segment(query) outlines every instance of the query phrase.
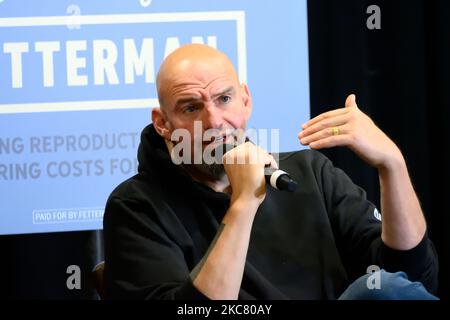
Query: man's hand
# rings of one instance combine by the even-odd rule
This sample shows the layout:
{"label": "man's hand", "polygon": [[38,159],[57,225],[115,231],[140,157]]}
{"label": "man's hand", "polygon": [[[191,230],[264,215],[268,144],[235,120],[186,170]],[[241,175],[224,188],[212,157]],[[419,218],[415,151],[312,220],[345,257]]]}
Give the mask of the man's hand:
{"label": "man's hand", "polygon": [[359,109],[355,101],[356,97],[352,94],[347,97],[345,104],[345,108],[338,109],[321,114],[302,125],[303,130],[297,135],[303,145],[308,145],[313,149],[318,149],[339,146],[345,146],[353,150],[356,154],[370,165],[378,169],[384,169],[403,162],[402,154],[395,144],[378,128],[370,118]]}
{"label": "man's hand", "polygon": [[223,157],[224,168],[230,183],[232,191],[232,201],[239,199],[244,199],[248,201],[256,201],[258,205],[264,200],[266,191],[266,186],[264,174],[264,169],[265,165],[270,165],[277,168],[277,164],[272,156],[259,147],[249,142],[246,142],[227,152]]}
{"label": "man's hand", "polygon": [[408,250],[416,246],[423,239],[426,229],[426,223],[418,200],[411,183],[403,156],[397,146],[375,125],[373,121],[358,108],[353,94],[346,99],[345,107],[324,113],[310,120],[302,126],[303,131],[298,134],[301,143],[314,149],[318,149],[339,146],[347,146],[370,165],[378,169],[380,182],[381,208],[383,214],[382,233],[381,237],[384,243],[393,249],[402,250]]}

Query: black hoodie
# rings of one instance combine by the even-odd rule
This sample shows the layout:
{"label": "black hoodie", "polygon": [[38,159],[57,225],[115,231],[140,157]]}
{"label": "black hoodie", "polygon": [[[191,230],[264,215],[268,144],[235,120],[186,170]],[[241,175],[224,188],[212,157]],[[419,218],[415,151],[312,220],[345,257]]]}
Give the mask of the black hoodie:
{"label": "black hoodie", "polygon": [[[437,257],[431,242],[426,235],[419,245],[409,251],[399,251],[391,249],[382,243],[380,216],[374,205],[366,199],[365,192],[357,186],[339,169],[335,168],[329,160],[319,152],[307,150],[279,154],[279,167],[289,173],[300,184],[294,193],[281,192],[268,187],[266,198],[259,208],[254,220],[239,299],[336,299],[353,280],[365,274],[369,266],[376,265],[389,271],[405,271],[411,281],[421,281],[431,293],[437,289]],[[104,219],[105,253],[105,288],[107,298],[158,299],[196,299],[207,298],[192,285],[190,273],[203,257],[215,235],[221,221],[229,206],[230,199],[229,195],[215,191],[193,180],[171,162],[164,140],[156,133],[152,124],[143,129],[138,153],[139,173],[121,184],[113,191],[107,202]]]}

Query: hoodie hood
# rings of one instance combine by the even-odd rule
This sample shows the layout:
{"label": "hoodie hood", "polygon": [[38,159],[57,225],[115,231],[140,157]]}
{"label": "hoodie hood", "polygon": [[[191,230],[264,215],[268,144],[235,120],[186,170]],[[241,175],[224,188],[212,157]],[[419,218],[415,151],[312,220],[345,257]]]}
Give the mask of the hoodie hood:
{"label": "hoodie hood", "polygon": [[139,163],[138,168],[138,172],[141,173],[147,172],[148,173],[155,173],[155,171],[161,171],[159,170],[154,170],[157,168],[164,169],[168,169],[172,167],[171,169],[176,169],[174,164],[172,162],[165,142],[163,138],[156,131],[153,125],[154,124],[150,124],[144,128],[141,134],[141,138],[138,150],[137,157]]}
{"label": "hoodie hood", "polygon": [[209,201],[229,202],[230,196],[224,193],[215,191],[203,184],[195,181],[183,170],[179,166],[173,163],[168,151],[167,146],[163,138],[156,131],[152,123],[143,129],[141,136],[141,140],[139,145],[137,157],[139,163],[137,172],[141,175],[149,174],[153,176],[159,176],[158,181],[164,184],[167,183],[168,190],[174,188],[179,188],[183,191],[189,190],[194,195],[208,200]]}

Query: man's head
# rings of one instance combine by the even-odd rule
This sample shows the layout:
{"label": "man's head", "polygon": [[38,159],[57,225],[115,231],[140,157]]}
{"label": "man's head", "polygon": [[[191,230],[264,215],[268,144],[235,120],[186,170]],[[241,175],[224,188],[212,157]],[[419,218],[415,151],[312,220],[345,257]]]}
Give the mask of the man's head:
{"label": "man's head", "polygon": [[[176,50],[165,59],[160,68],[157,78],[157,88],[160,107],[152,110],[152,120],[156,130],[170,144],[172,133],[177,129],[185,129],[190,133],[192,146],[194,138],[201,139],[201,137],[194,137],[194,121],[201,121],[203,131],[210,129],[216,129],[223,135],[227,130],[238,129],[244,129],[251,113],[252,107],[251,97],[246,84],[240,84],[235,70],[231,62],[226,55],[211,47],[205,45],[194,44],[184,46]],[[201,145],[205,148],[210,143],[206,141]]]}

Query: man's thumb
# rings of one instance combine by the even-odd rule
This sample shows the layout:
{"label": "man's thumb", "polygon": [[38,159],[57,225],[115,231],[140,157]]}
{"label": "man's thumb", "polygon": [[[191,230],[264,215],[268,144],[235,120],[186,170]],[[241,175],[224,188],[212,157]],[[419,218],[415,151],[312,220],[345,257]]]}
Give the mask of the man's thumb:
{"label": "man's thumb", "polygon": [[345,106],[346,108],[351,107],[355,107],[357,108],[356,100],[356,96],[354,94],[350,94],[347,98],[345,102]]}

